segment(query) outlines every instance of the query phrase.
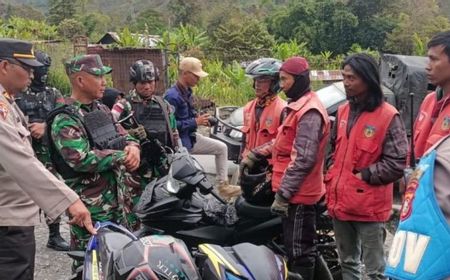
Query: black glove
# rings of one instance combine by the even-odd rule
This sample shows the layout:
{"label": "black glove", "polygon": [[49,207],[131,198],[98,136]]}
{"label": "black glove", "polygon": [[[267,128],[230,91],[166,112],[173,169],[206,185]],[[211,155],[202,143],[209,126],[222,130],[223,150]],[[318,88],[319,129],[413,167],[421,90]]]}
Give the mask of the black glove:
{"label": "black glove", "polygon": [[275,197],[273,204],[271,206],[271,212],[278,215],[282,217],[287,217],[288,215],[288,213],[289,201],[277,193],[276,192]]}
{"label": "black glove", "polygon": [[129,129],[128,132],[130,135],[141,141],[145,140],[147,138],[147,134],[144,127],[142,125],[138,125],[138,127],[136,128]]}

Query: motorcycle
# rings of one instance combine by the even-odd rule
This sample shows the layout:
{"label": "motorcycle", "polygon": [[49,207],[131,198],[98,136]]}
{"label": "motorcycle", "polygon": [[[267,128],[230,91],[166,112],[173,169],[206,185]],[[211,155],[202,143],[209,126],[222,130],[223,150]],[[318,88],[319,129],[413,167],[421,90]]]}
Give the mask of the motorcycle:
{"label": "motorcycle", "polygon": [[289,274],[290,279],[302,279],[297,275],[288,273],[284,259],[280,256],[275,254],[266,247],[245,243],[229,247],[225,247],[209,244],[200,244],[193,258],[183,241],[167,235],[154,235],[138,237],[123,227],[110,222],[96,223],[97,234],[90,238],[86,252],[68,252],[69,256],[78,260],[84,260],[84,265],[73,279],[94,280],[136,280],[140,279],[157,280],[162,279],[179,280],[192,280],[196,279],[215,280],[237,279],[248,280],[285,280]]}
{"label": "motorcycle", "polygon": [[[151,230],[156,230],[183,240],[188,247],[195,247],[204,242],[230,246],[240,243],[249,242],[258,245],[265,245],[278,254],[285,255],[282,243],[282,231],[281,218],[270,211],[270,206],[262,206],[249,203],[242,196],[237,198],[235,202],[231,204],[225,203],[216,192],[213,184],[209,181],[198,163],[186,151],[173,154],[170,167],[167,175],[155,180],[148,184],[134,210],[145,226]],[[322,264],[324,259],[334,279],[340,279],[341,270],[338,259],[331,221],[326,212],[326,206],[318,206],[318,250],[321,255],[318,259]]]}

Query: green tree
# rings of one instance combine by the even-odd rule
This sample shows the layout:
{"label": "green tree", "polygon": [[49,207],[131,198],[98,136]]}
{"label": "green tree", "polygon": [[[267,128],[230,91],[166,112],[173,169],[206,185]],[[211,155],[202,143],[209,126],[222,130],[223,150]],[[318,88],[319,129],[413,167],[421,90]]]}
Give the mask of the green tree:
{"label": "green tree", "polygon": [[269,32],[275,35],[275,38],[280,41],[285,42],[292,39],[298,42],[306,42],[310,49],[314,53],[319,53],[322,51],[331,51],[334,53],[342,53],[349,49],[355,38],[353,31],[358,25],[358,19],[344,3],[332,0],[307,0],[303,1],[291,1],[288,7],[283,7],[276,11],[267,20]]}
{"label": "green tree", "polygon": [[103,36],[105,32],[109,31],[108,29],[111,22],[111,18],[107,15],[96,12],[93,12],[77,17],[77,20],[82,23],[83,27],[84,25],[84,30],[87,36],[92,37],[96,37]]}
{"label": "green tree", "polygon": [[390,52],[404,54],[406,55],[423,53],[423,47],[419,44],[424,44],[435,34],[441,31],[450,29],[450,20],[440,14],[440,10],[435,0],[403,0],[403,12],[398,15],[398,24],[387,36],[385,50]]}
{"label": "green tree", "polygon": [[182,24],[187,25],[185,24],[199,25],[201,22],[201,18],[199,15],[201,14],[202,8],[201,2],[196,0],[170,0],[168,4],[168,9],[171,15],[171,25],[178,25]]}
{"label": "green tree", "polygon": [[72,39],[74,36],[79,35],[85,35],[86,33],[85,27],[82,23],[75,19],[63,19],[58,26],[58,32],[61,37],[68,39]]}
{"label": "green tree", "polygon": [[274,44],[274,37],[268,33],[265,25],[255,19],[246,19],[242,20],[232,19],[230,21],[220,26],[214,33],[212,45],[210,50],[211,54],[228,63],[234,60],[241,61],[254,59],[263,56],[271,56],[271,50]]}
{"label": "green tree", "polygon": [[75,0],[71,1],[61,0],[49,0],[49,8],[47,20],[50,24],[54,24],[57,25],[66,19],[70,19],[74,18],[76,11],[76,6],[77,2]]}
{"label": "green tree", "polygon": [[131,29],[141,34],[144,30],[150,34],[161,34],[166,28],[166,24],[162,18],[162,14],[150,8],[143,11],[139,13],[135,20],[135,23],[133,24]]}

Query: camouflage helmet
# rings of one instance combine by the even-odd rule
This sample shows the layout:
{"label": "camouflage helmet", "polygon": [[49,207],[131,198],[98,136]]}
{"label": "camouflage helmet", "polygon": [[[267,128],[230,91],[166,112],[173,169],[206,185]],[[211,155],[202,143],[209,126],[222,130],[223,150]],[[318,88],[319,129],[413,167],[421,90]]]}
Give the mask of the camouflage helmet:
{"label": "camouflage helmet", "polygon": [[261,58],[254,61],[247,66],[245,70],[246,74],[254,79],[254,80],[260,78],[265,77],[272,78],[271,92],[276,93],[280,90],[279,83],[279,70],[281,66],[281,61],[273,58]]}
{"label": "camouflage helmet", "polygon": [[31,85],[31,88],[36,91],[40,91],[43,90],[47,82],[48,78],[49,67],[51,66],[51,60],[50,56],[46,53],[42,51],[36,50],[34,53],[37,61],[41,63],[43,65],[41,66],[34,67],[34,73]]}
{"label": "camouflage helmet", "polygon": [[159,69],[155,67],[153,63],[151,61],[147,60],[138,60],[129,68],[130,82],[136,83],[139,82],[154,81],[158,81],[159,79]]}

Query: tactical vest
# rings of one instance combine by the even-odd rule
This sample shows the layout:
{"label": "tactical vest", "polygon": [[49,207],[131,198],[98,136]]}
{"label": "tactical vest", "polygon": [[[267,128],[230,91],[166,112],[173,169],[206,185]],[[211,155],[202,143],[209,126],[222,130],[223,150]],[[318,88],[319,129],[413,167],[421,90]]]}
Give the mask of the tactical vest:
{"label": "tactical vest", "polygon": [[428,154],[422,157],[418,166],[408,184],[400,216],[400,222],[396,233],[393,240],[387,261],[385,274],[394,279],[405,279],[430,280],[447,279],[450,275],[450,228],[436,200],[434,189],[434,171],[436,155],[435,149]]}
{"label": "tactical vest", "polygon": [[[147,132],[149,137],[153,139],[157,139],[165,146],[173,147],[171,136],[171,130],[170,125],[168,122],[168,112],[161,107],[167,104],[158,96],[154,96],[151,101],[147,103],[130,100],[129,101],[131,105],[134,112],[134,115],[139,123],[139,124],[143,125]],[[156,99],[159,98],[159,101]]]}
{"label": "tactical vest", "polygon": [[297,125],[304,114],[310,110],[317,110],[320,114],[324,124],[322,128],[322,138],[319,145],[319,153],[317,156],[317,160],[313,168],[304,180],[302,184],[298,186],[298,190],[290,200],[290,203],[297,204],[304,204],[311,205],[316,203],[325,194],[325,187],[323,181],[323,168],[325,147],[328,139],[330,127],[327,112],[314,92],[309,92],[295,102],[288,104],[287,108],[290,110],[282,124],[278,129],[278,133],[275,139],[272,154],[273,167],[272,184],[272,189],[275,193],[280,188],[283,176],[286,170],[297,156],[301,157],[302,155],[297,155],[296,151],[293,147],[296,135],[300,133],[309,133],[297,131]]}
{"label": "tactical vest", "polygon": [[[86,132],[88,141],[91,149],[97,149],[102,150],[106,149],[119,150],[123,150],[126,145],[126,137],[119,134],[110,114],[108,112],[101,104],[96,103],[93,110],[85,114],[81,114],[79,110],[75,106],[69,105],[65,105],[54,110],[50,113],[47,119],[47,134],[51,136],[51,126],[56,116],[63,113],[68,115],[82,125]],[[76,171],[68,165],[57,150],[53,141],[52,137],[49,137],[49,148],[52,161],[54,164],[57,171],[64,179],[68,179],[85,176],[86,173]]]}
{"label": "tactical vest", "polygon": [[[245,135],[245,147],[242,153],[242,158],[245,158],[252,149],[270,141],[276,137],[277,131],[281,123],[281,115],[282,111],[286,105],[286,102],[278,96],[267,106],[263,108],[263,112],[257,121],[256,118],[256,99],[249,102],[244,108],[244,126],[240,129]],[[271,162],[270,158],[269,162]]]}
{"label": "tactical vest", "polygon": [[420,106],[420,111],[417,116],[414,126],[414,142],[415,146],[414,149],[416,158],[420,158],[424,153],[428,149],[443,137],[450,134],[450,105],[445,106],[439,113],[438,117],[433,122],[431,114],[437,102],[436,91],[427,95]]}
{"label": "tactical vest", "polygon": [[32,92],[29,90],[26,92],[21,94],[16,97],[16,102],[23,113],[27,116],[30,123],[37,122],[45,122],[46,119],[50,111],[52,111],[55,107],[57,97],[55,93],[54,89],[46,87],[44,91],[38,92]]}
{"label": "tactical vest", "polygon": [[350,106],[348,102],[338,108],[336,147],[333,157],[334,162],[332,167],[328,172],[325,178],[327,190],[327,203],[329,214],[334,218],[345,221],[383,222],[387,221],[391,213],[393,188],[393,184],[372,186],[355,176],[354,171],[366,168],[380,159],[383,148],[383,143],[392,120],[398,112],[395,108],[385,102],[372,112],[362,112],[347,136],[347,127],[350,110]]}

